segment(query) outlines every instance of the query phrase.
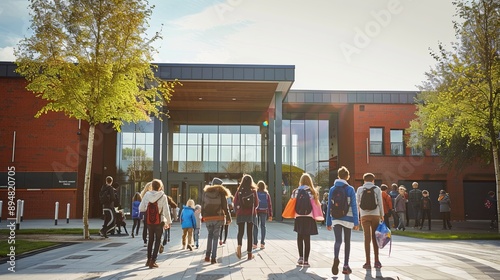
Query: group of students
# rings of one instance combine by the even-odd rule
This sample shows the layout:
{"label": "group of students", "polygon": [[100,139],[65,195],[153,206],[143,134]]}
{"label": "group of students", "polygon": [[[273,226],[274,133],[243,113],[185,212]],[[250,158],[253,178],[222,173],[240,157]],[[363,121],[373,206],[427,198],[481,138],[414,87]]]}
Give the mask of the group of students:
{"label": "group of students", "polygon": [[[199,234],[202,220],[205,224],[208,232],[205,262],[217,263],[217,242],[220,245],[225,244],[228,232],[228,226],[232,222],[231,209],[235,213],[238,226],[238,232],[237,236],[238,244],[236,256],[241,259],[242,255],[241,249],[246,225],[247,241],[247,259],[253,259],[252,250],[258,248],[258,229],[261,228],[260,250],[265,248],[266,220],[272,220],[272,204],[265,182],[260,181],[256,184],[250,175],[244,175],[233,199],[230,190],[224,187],[221,179],[215,178],[203,189],[202,205],[195,205],[194,200],[189,199],[179,212],[178,216],[181,223],[182,232],[182,248],[191,250],[199,248]],[[170,241],[170,228],[173,220],[177,219],[176,211],[177,205],[170,196],[165,195],[163,184],[161,180],[155,179],[145,185],[141,193],[137,192],[132,199],[132,207],[131,216],[133,220],[132,239],[139,234],[141,220],[144,224],[142,237],[147,248],[147,260],[146,265],[150,268],[158,268],[156,261],[158,254],[163,252],[165,244]],[[108,210],[111,206],[103,204],[103,212],[107,218]],[[105,232],[109,222],[106,218],[101,232]],[[104,188],[111,184],[113,178],[109,177]],[[163,244],[161,241],[163,235]]]}

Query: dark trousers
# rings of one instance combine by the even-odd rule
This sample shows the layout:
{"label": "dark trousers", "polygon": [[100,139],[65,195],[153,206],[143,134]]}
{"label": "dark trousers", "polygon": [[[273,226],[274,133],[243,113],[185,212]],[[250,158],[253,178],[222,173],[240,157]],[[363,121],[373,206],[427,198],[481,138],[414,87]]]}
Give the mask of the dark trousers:
{"label": "dark trousers", "polygon": [[145,218],[143,221],[143,231],[142,235],[144,243],[145,245],[147,242],[147,234],[148,230]]}
{"label": "dark trousers", "polygon": [[452,226],[450,220],[451,213],[449,212],[441,212],[442,219],[443,223],[443,229],[451,229]]}
{"label": "dark trousers", "polygon": [[148,239],[147,252],[147,256],[149,260],[156,261],[160,245],[161,239],[163,232],[163,227],[160,223],[159,225],[147,225],[148,229],[148,234],[149,232]]}
{"label": "dark trousers", "polygon": [[240,222],[242,223],[238,223],[237,243],[240,247],[242,245],[242,241],[244,233],[245,223],[247,226],[247,252],[251,253],[252,251],[253,230],[253,223],[249,222]]}
{"label": "dark trousers", "polygon": [[333,231],[334,231],[335,240],[334,251],[334,257],[338,259],[339,258],[339,254],[342,242],[343,242],[342,234],[343,232],[344,238],[344,266],[348,266],[349,262],[350,251],[351,237],[351,229],[337,224],[338,225],[334,225]]}
{"label": "dark trousers", "polygon": [[103,235],[107,235],[108,231],[110,231],[115,225],[115,217],[113,209],[109,208],[104,208],[103,211],[104,218],[104,222],[102,227],[101,232]]}
{"label": "dark trousers", "polygon": [[[228,224],[225,224],[221,226],[220,233],[220,241],[223,241],[225,243],[227,239],[229,226]],[[223,236],[224,234],[224,238],[223,240]]]}
{"label": "dark trousers", "polygon": [[422,210],[420,205],[412,205],[414,217],[415,218],[415,222],[414,227],[418,227],[420,226],[420,222],[422,217],[421,218],[422,213]]}
{"label": "dark trousers", "polygon": [[133,234],[135,230],[135,235],[139,235],[138,234],[140,227],[141,220],[139,219],[133,219],[133,223],[132,232]]}
{"label": "dark trousers", "polygon": [[431,209],[423,209],[422,212],[422,219],[420,224],[420,228],[422,228],[424,224],[426,217],[428,220],[428,229],[431,230]]}

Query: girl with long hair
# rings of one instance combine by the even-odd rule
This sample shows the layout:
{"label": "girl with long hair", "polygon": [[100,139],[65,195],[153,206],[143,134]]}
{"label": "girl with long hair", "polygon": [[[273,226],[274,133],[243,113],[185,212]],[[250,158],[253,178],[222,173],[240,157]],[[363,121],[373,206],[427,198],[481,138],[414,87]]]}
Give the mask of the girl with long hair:
{"label": "girl with long hair", "polygon": [[242,178],[235,195],[234,200],[234,206],[236,210],[236,218],[238,227],[237,240],[237,247],[236,256],[241,260],[241,251],[243,235],[244,235],[245,223],[247,226],[247,246],[248,258],[249,260],[253,258],[252,252],[252,248],[253,226],[257,221],[256,209],[258,205],[257,188],[251,176],[246,174]]}
{"label": "girl with long hair", "polygon": [[[142,202],[142,197],[140,193],[136,192],[132,200],[132,210],[131,217],[133,220],[133,225],[132,232],[131,234],[133,239],[138,233],[140,228],[141,218],[142,218],[140,214],[139,207],[141,200]],[[134,236],[134,232],[135,230],[135,234]]]}

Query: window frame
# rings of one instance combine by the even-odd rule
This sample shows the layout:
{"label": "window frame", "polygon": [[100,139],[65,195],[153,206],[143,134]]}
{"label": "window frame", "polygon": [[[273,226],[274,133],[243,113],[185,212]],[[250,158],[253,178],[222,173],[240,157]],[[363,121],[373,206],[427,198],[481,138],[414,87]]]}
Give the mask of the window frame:
{"label": "window frame", "polygon": [[[372,155],[384,155],[384,128],[382,127],[370,127],[369,130],[369,154]],[[381,141],[376,141],[372,140],[372,130],[381,130]],[[380,152],[374,152],[374,149],[371,147],[375,145],[379,145],[380,147]]]}

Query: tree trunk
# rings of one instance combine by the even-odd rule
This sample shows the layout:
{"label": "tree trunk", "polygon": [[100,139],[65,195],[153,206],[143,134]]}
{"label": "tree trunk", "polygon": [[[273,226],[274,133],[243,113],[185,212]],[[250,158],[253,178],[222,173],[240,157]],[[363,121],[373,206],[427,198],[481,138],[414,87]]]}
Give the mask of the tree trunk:
{"label": "tree trunk", "polygon": [[[495,171],[496,187],[497,211],[497,217],[498,217],[500,217],[500,204],[498,200],[498,199],[500,195],[500,169],[499,164],[498,145],[494,142],[492,146],[493,153],[494,167]],[[497,219],[497,229],[500,234],[500,228],[498,225],[498,218]],[[498,141],[494,138],[493,137],[494,141]]]}
{"label": "tree trunk", "polygon": [[84,226],[83,231],[83,235],[84,239],[90,239],[88,215],[89,215],[89,201],[91,177],[92,161],[93,149],[94,143],[95,125],[90,124],[89,129],[87,149],[87,158],[85,172],[84,186],[83,197],[83,224]]}

